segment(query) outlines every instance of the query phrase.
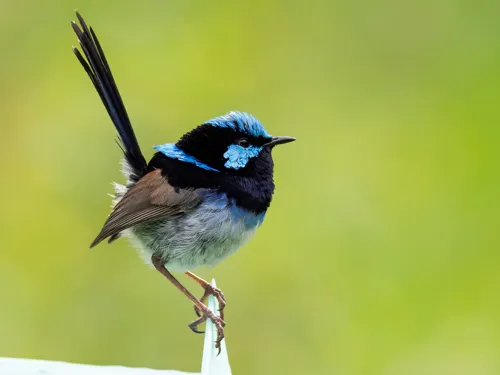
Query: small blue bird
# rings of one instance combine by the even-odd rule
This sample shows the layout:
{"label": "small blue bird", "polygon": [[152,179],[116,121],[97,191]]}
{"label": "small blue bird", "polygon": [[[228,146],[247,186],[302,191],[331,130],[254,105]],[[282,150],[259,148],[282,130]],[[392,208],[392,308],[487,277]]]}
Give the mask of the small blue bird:
{"label": "small blue bird", "polygon": [[[90,78],[116,128],[124,155],[123,170],[127,180],[126,186],[115,184],[116,193],[113,208],[102,229],[91,245],[91,248],[105,239],[110,243],[123,235],[129,237],[135,246],[140,249],[150,263],[188,297],[194,304],[198,319],[188,325],[192,330],[199,333],[197,327],[209,318],[219,330],[215,346],[220,349],[225,325],[223,311],[226,302],[223,293],[189,271],[201,266],[212,266],[233,253],[250,239],[263,221],[274,191],[272,150],[274,146],[294,141],[293,137],[271,137],[255,117],[246,113],[234,112],[209,120],[187,133],[176,143],[168,143],[153,147],[157,151],[148,164],[143,155],[109,66],[97,37],[77,11],[77,17],[81,26],[72,21],[72,25],[86,59],[75,46],[73,51]],[[196,299],[169,271],[183,272],[203,287],[205,291],[201,299]],[[221,308],[220,318],[207,308],[204,302],[209,295],[214,295],[219,301]]]}

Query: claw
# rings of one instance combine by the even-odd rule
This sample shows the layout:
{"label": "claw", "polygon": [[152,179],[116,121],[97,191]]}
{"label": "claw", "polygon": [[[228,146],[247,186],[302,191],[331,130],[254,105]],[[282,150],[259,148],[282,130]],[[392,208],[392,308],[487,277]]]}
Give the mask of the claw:
{"label": "claw", "polygon": [[198,326],[203,323],[208,319],[210,319],[216,327],[217,331],[217,338],[215,342],[215,347],[219,350],[218,355],[221,351],[221,343],[224,338],[224,328],[226,324],[222,318],[217,316],[210,310],[206,307],[202,307],[200,308],[196,307],[194,312],[198,311],[202,314],[199,318],[192,322],[188,325],[191,330],[196,333],[205,333],[198,330]]}
{"label": "claw", "polygon": [[201,334],[206,333],[203,331],[199,331],[197,328],[199,325],[206,321],[207,317],[208,316],[200,316],[199,318],[189,324],[188,326],[194,333]]}
{"label": "claw", "polygon": [[193,305],[194,310],[196,315],[199,317],[203,316],[202,315],[199,308],[195,305]]}
{"label": "claw", "polygon": [[[216,324],[218,335],[217,339],[215,342],[215,348],[218,349],[217,357],[221,352],[221,343],[225,336],[224,335],[224,331],[222,323],[220,326],[217,324]],[[222,322],[224,325],[226,324],[222,321]]]}

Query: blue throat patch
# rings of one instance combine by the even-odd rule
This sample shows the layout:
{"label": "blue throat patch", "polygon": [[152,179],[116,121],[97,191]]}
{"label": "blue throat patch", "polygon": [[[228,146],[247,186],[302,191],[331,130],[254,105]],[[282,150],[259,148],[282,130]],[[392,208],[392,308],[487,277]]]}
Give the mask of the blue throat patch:
{"label": "blue throat patch", "polygon": [[174,144],[169,143],[169,144],[154,146],[153,148],[158,151],[171,158],[181,161],[193,164],[203,169],[211,171],[219,172],[219,170],[213,168],[201,162],[194,157],[187,154],[179,148]]}
{"label": "blue throat patch", "polygon": [[224,165],[227,168],[231,168],[236,170],[245,167],[251,157],[252,158],[258,156],[263,147],[251,146],[245,148],[239,145],[234,144],[229,146],[227,151],[223,154],[224,158],[228,159]]}
{"label": "blue throat patch", "polygon": [[267,132],[261,123],[254,117],[250,114],[244,112],[232,111],[224,115],[214,118],[205,123],[218,127],[229,128],[243,132],[252,136],[270,138],[271,136]]}

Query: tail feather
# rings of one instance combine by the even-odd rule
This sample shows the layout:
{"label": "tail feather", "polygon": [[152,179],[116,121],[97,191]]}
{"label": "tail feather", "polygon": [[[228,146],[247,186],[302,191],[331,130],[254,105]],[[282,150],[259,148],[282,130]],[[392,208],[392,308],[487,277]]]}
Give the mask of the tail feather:
{"label": "tail feather", "polygon": [[76,15],[80,23],[81,27],[73,21],[72,26],[78,38],[79,43],[85,55],[86,60],[77,48],[73,46],[73,51],[90,78],[117,130],[125,157],[132,170],[132,175],[128,177],[133,181],[136,181],[147,173],[147,163],[141,151],[120,94],[101,46],[94,32],[91,27],[89,28],[80,14],[76,11]]}

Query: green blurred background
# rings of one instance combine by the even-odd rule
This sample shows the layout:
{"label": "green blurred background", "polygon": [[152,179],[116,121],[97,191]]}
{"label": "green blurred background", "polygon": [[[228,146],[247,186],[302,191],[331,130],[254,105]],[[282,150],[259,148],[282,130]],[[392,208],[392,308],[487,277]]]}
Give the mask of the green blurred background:
{"label": "green blurred background", "polygon": [[[249,2],[176,0],[110,1],[7,1],[0,1],[0,150],[1,168],[0,356],[7,356],[199,371],[203,338],[190,332],[186,324],[195,317],[190,302],[156,272],[145,266],[126,240],[91,250],[87,249],[109,212],[111,181],[123,181],[118,165],[120,150],[115,146],[113,126],[89,80],[70,50],[76,39],[69,25],[76,7],[96,30],[104,47],[146,156],[152,156],[151,146],[172,141],[199,123],[233,109],[253,112],[273,135],[294,135],[298,142],[275,151],[277,193],[263,226],[247,246],[215,268],[199,270],[202,277],[215,277],[227,296],[227,343],[234,374],[416,374],[500,374],[499,170],[500,2],[445,1],[302,1]],[[192,291],[200,292],[195,284],[179,276]]]}

